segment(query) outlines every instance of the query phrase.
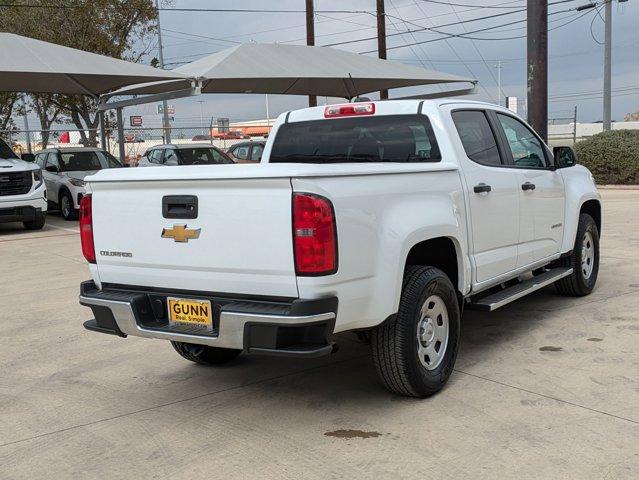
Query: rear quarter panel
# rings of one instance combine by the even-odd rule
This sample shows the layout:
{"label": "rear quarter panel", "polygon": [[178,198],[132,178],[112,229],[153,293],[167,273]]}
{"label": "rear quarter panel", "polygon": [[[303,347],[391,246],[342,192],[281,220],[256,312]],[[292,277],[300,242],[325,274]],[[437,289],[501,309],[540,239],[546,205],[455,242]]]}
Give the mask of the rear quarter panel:
{"label": "rear quarter panel", "polygon": [[421,173],[368,175],[353,177],[297,178],[292,181],[294,191],[323,195],[332,201],[335,209],[338,238],[338,273],[323,277],[298,277],[298,289],[301,298],[311,298],[332,295],[338,296],[339,302],[336,331],[342,331],[375,326],[397,311],[398,307],[406,258],[412,246],[427,239],[444,236],[452,239],[458,252],[461,290],[471,270],[462,252],[467,252],[464,201],[458,172],[454,166],[445,171],[427,171],[428,164]]}

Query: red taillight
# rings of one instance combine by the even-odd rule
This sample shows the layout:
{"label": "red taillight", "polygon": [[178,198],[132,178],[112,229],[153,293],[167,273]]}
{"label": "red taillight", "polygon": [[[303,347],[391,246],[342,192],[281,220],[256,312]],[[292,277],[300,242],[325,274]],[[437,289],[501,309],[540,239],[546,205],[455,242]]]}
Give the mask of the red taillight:
{"label": "red taillight", "polygon": [[83,255],[88,262],[92,263],[96,263],[96,257],[95,252],[93,231],[92,222],[92,197],[89,193],[81,199],[79,211],[80,236]]}
{"label": "red taillight", "polygon": [[313,276],[334,274],[337,270],[337,235],[334,212],[331,202],[322,196],[306,193],[295,193],[293,197],[293,226],[294,250],[296,273],[300,276]]}
{"label": "red taillight", "polygon": [[335,105],[325,106],[324,118],[330,118],[346,116],[373,115],[375,112],[375,103],[352,103],[351,104]]}

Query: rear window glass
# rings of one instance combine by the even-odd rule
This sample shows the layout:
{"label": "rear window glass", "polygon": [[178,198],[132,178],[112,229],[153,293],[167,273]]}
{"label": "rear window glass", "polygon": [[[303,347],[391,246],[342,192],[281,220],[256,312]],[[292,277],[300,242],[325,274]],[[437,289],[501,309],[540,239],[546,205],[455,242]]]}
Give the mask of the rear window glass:
{"label": "rear window glass", "polygon": [[288,123],[280,126],[275,138],[269,161],[271,163],[345,163],[368,162],[426,162],[439,161],[441,157],[431,125],[427,117],[420,115],[395,115],[397,116],[356,117]]}
{"label": "rear window glass", "polygon": [[96,152],[92,151],[81,151],[77,152],[65,152],[61,153],[61,158],[60,171],[83,171],[100,170],[102,167],[100,160]]}

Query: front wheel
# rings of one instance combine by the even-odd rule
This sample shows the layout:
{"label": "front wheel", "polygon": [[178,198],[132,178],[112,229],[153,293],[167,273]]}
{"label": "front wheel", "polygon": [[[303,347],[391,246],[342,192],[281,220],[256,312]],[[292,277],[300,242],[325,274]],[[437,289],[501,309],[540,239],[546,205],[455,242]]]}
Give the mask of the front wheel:
{"label": "front wheel", "polygon": [[374,363],[381,381],[388,390],[399,395],[424,398],[437,392],[444,386],[452,372],[457,355],[460,337],[460,312],[455,289],[446,275],[437,268],[421,266],[409,266],[406,270],[398,314],[373,330],[371,340]]}
{"label": "front wheel", "polygon": [[584,296],[590,294],[594,288],[597,279],[599,266],[599,234],[597,226],[593,218],[587,214],[581,214],[579,220],[575,244],[571,255],[560,260],[560,265],[566,267],[573,268],[573,273],[555,283],[557,291],[561,294],[569,296]]}
{"label": "front wheel", "polygon": [[78,212],[75,208],[71,194],[67,191],[63,191],[60,196],[60,210],[62,215],[64,219],[68,221],[75,220],[78,218]]}
{"label": "front wheel", "polygon": [[33,221],[27,221],[23,222],[24,228],[27,230],[40,230],[44,227],[46,219],[46,212],[38,212]]}
{"label": "front wheel", "polygon": [[203,365],[219,365],[227,363],[235,359],[241,352],[241,350],[220,348],[181,342],[171,341],[171,343],[176,352],[186,359],[195,363]]}

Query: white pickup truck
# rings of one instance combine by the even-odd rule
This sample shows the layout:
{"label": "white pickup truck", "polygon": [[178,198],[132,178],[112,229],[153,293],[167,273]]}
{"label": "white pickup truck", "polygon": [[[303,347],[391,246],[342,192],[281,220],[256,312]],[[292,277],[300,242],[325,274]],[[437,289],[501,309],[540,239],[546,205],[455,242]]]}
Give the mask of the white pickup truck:
{"label": "white pickup truck", "polygon": [[179,354],[196,363],[217,364],[229,361],[242,352],[312,358],[334,351],[334,333],[353,331],[371,342],[374,362],[383,384],[397,394],[424,398],[443,387],[454,366],[460,338],[460,316],[465,307],[491,311],[553,282],[561,294],[581,296],[592,292],[598,273],[601,202],[589,170],[576,164],[573,150],[563,146],[550,151],[533,130],[508,110],[489,104],[450,99],[437,101],[387,101],[325,106],[289,112],[278,117],[259,164],[170,167],[159,169],[112,169],[90,176],[80,210],[81,242],[93,279],[81,285],[80,303],[91,308],[95,318],[85,323],[86,329],[125,337],[129,335],[170,340]]}
{"label": "white pickup truck", "polygon": [[43,182],[43,174],[38,165],[34,163],[32,154],[23,154],[23,159],[20,159],[6,142],[0,138],[0,223],[22,222],[26,230],[41,230],[45,225],[47,206],[47,200],[46,189]]}

